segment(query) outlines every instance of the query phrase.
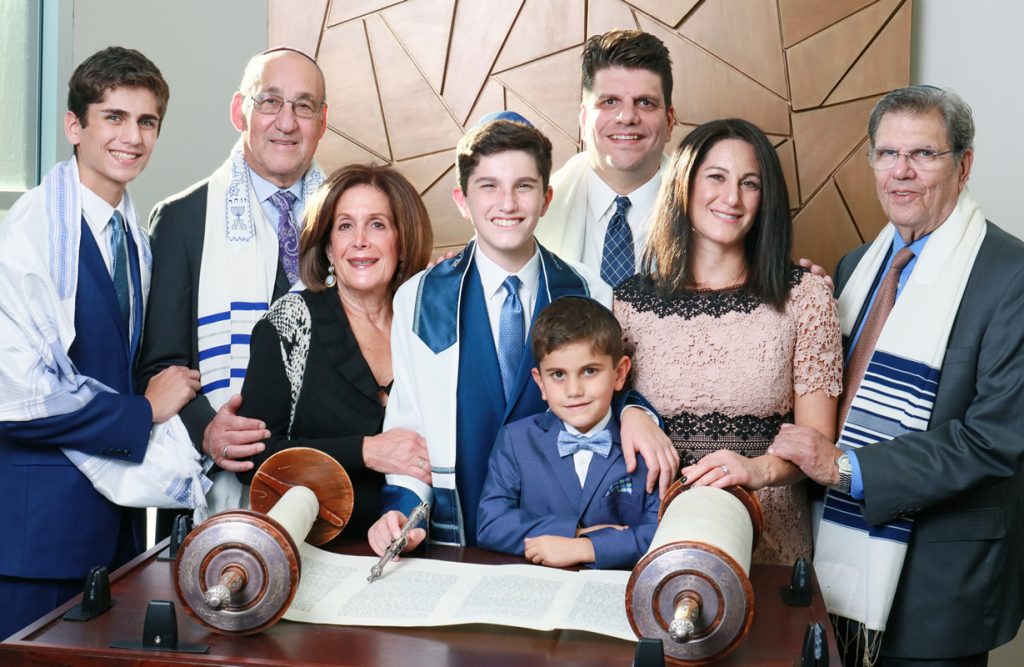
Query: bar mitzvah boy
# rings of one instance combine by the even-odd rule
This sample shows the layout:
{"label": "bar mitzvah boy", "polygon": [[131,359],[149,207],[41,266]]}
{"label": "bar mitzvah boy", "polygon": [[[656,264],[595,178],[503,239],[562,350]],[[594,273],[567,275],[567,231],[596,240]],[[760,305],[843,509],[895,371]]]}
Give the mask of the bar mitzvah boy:
{"label": "bar mitzvah boy", "polygon": [[[433,488],[407,476],[388,475],[384,495],[385,514],[369,531],[370,544],[379,555],[399,532],[407,514],[424,499],[431,504],[430,537],[434,543],[461,545],[476,544],[477,510],[491,448],[501,425],[547,409],[530,375],[535,363],[526,343],[532,319],[552,300],[563,295],[584,295],[610,305],[611,291],[591,270],[563,261],[535,241],[533,232],[550,199],[551,142],[517,113],[503,112],[485,118],[461,139],[457,147],[455,203],[477,234],[461,253],[412,278],[396,293],[392,331],[392,349],[395,378],[383,428],[403,427],[420,433],[427,441],[433,476]],[[644,411],[629,411],[638,434],[631,456],[639,448],[652,474],[671,464],[672,445]],[[406,551],[415,548],[425,536],[422,529],[413,529]]]}

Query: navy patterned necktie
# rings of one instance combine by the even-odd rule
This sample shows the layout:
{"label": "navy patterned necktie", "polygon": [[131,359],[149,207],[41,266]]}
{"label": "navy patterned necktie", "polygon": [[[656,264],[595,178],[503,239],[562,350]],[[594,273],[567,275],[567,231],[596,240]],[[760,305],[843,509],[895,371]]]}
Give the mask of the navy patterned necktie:
{"label": "navy patterned necktie", "polygon": [[279,213],[278,226],[279,257],[290,284],[295,284],[298,279],[298,253],[299,245],[297,232],[292,222],[291,207],[297,199],[295,195],[288,191],[281,190],[271,195],[270,200]]}
{"label": "navy patterned necktie", "polygon": [[633,238],[626,216],[631,203],[628,197],[616,196],[615,201],[616,209],[609,222],[604,241],[600,273],[603,280],[612,287],[616,287],[635,274],[635,259]]}
{"label": "navy patterned necktie", "polygon": [[124,218],[120,212],[115,210],[108,224],[111,226],[110,246],[112,263],[112,280],[122,318],[127,329],[130,325],[131,301],[127,250],[126,245],[126,230]]}
{"label": "navy patterned necktie", "polygon": [[611,436],[609,430],[605,429],[589,437],[579,434],[573,434],[563,430],[559,432],[557,440],[558,450],[560,457],[565,457],[573,454],[580,450],[588,450],[604,458],[609,456],[611,449]]}
{"label": "navy patterned necktie", "polygon": [[517,276],[509,275],[502,284],[507,293],[500,312],[499,321],[498,356],[506,402],[510,401],[515,387],[518,369],[522,358],[525,341],[525,326],[523,314],[523,306],[518,294],[518,290],[521,282]]}

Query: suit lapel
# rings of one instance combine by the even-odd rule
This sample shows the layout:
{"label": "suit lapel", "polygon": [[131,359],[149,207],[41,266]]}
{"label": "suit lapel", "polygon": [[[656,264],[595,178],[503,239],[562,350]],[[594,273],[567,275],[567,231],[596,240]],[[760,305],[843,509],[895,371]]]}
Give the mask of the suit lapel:
{"label": "suit lapel", "polygon": [[[379,401],[378,390],[374,377],[362,353],[340,301],[332,289],[321,293],[311,293],[309,301],[312,306],[311,317],[315,329],[318,322],[326,327],[323,331],[330,331],[338,336],[332,343],[323,347],[332,365],[355,389],[375,402]],[[347,406],[338,406],[347,410]]]}
{"label": "suit lapel", "polygon": [[581,503],[582,490],[572,456],[561,457],[558,452],[557,441],[559,432],[563,430],[562,422],[552,413],[546,413],[539,422],[542,428],[546,431],[539,443],[543,456],[548,467],[554,474],[568,501],[568,507],[578,507]]}

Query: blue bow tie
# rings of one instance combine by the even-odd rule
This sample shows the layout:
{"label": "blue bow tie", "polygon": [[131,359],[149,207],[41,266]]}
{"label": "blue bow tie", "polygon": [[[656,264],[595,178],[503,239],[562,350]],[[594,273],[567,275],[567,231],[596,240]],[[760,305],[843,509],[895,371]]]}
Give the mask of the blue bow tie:
{"label": "blue bow tie", "polygon": [[606,428],[590,437],[572,434],[564,430],[559,432],[557,441],[559,456],[565,457],[573,454],[580,450],[588,450],[604,458],[609,456],[612,444],[610,432]]}

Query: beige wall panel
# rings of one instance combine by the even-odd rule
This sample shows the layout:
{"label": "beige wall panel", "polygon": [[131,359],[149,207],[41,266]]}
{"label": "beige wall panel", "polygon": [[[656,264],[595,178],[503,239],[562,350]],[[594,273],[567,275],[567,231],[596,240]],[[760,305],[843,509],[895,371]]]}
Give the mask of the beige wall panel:
{"label": "beige wall panel", "polygon": [[322,39],[318,61],[325,74],[328,102],[328,121],[330,125],[341,130],[348,136],[384,158],[390,160],[388,137],[380,104],[372,61],[366,37],[363,21],[353,21],[326,30]]}
{"label": "beige wall panel", "polygon": [[[363,16],[395,4],[402,0],[332,0],[328,20],[328,27],[339,23]],[[297,13],[295,0],[289,0],[285,3],[290,5],[292,13]]]}
{"label": "beige wall panel", "polygon": [[776,0],[731,0],[727,2],[704,2],[685,22],[679,30],[681,34],[707,49],[782,97],[788,97],[786,76]]}
{"label": "beige wall panel", "polygon": [[441,91],[449,37],[451,31],[455,0],[410,0],[384,10],[380,14],[435,91]]}
{"label": "beige wall panel", "polygon": [[399,171],[409,180],[419,193],[423,193],[436,182],[453,166],[455,159],[454,152],[450,150],[445,150],[434,154],[394,163],[394,167]]}
{"label": "beige wall panel", "polygon": [[586,35],[589,36],[602,34],[614,29],[638,29],[632,9],[626,4],[620,0],[588,0],[588,9]]}
{"label": "beige wall panel", "polygon": [[480,118],[489,113],[505,109],[505,91],[502,85],[493,79],[487,82],[480,94],[464,125],[467,129],[475,125]]}
{"label": "beige wall panel", "polygon": [[[665,41],[674,59],[676,124],[665,152],[670,154],[696,123],[727,116],[745,117],[765,130],[778,153],[800,222],[799,251],[827,266],[864,236],[871,237],[884,222],[873,192],[872,177],[862,158],[867,114],[878,95],[908,81],[911,1],[905,0],[499,0],[314,0],[298,12],[294,0],[268,0],[270,43],[284,42],[317,53],[326,75],[330,104],[329,131],[316,156],[328,170],[350,161],[393,162],[422,192],[435,225],[436,249],[458,247],[473,233],[452,202],[454,147],[463,132],[485,114],[505,108],[521,112],[552,139],[555,169],[582,146],[577,122],[580,96],[579,54],[584,37],[617,28],[646,29]],[[808,236],[827,235],[817,250]],[[806,198],[808,215],[798,209]]]}
{"label": "beige wall panel", "polygon": [[446,246],[460,246],[473,236],[472,224],[467,220],[463,219],[452,198],[452,190],[457,184],[455,178],[454,165],[422,195],[423,201],[429,212],[433,228],[435,248]]}
{"label": "beige wall panel", "polygon": [[454,146],[462,132],[426,80],[378,15],[366,18],[367,32],[374,58],[374,64],[394,161],[435,152]]}
{"label": "beige wall panel", "polygon": [[800,192],[805,202],[860,143],[866,135],[867,118],[878,98],[870,98],[846,104],[793,114],[793,133],[796,151]]}
{"label": "beige wall panel", "polygon": [[821,105],[824,100],[888,19],[899,0],[884,0],[826,29],[787,51],[793,110],[800,110]]}
{"label": "beige wall panel", "polygon": [[830,180],[794,218],[794,233],[793,258],[809,258],[826,269],[831,274],[840,259],[845,253],[861,244],[861,240],[850,216],[839,195],[838,189]]}
{"label": "beige wall panel", "polygon": [[779,0],[784,46],[789,47],[870,4],[875,0]]}
{"label": "beige wall panel", "polygon": [[800,207],[799,189],[798,185],[799,181],[797,176],[795,151],[793,141],[787,140],[781,144],[776,146],[776,151],[785,177],[790,205],[790,209],[796,209]]}
{"label": "beige wall panel", "polygon": [[558,127],[562,134],[574,141],[578,141],[581,92],[580,58],[583,48],[573,48],[495,75],[496,79],[504,85],[506,89],[514,91],[524,101]]}
{"label": "beige wall panel", "polygon": [[835,174],[835,180],[841,194],[853,218],[862,239],[869,240],[875,237],[888,221],[875,194],[874,172],[869,165],[866,156],[868,149],[868,141],[866,138]]}
{"label": "beige wall panel", "polygon": [[318,147],[315,157],[325,173],[329,174],[340,167],[353,162],[384,164],[388,162],[331,129],[329,129],[325,134]]}
{"label": "beige wall panel", "polygon": [[687,13],[697,4],[698,0],[629,0],[632,5],[666,25],[672,27],[677,26]]}
{"label": "beige wall panel", "polygon": [[317,52],[317,48],[326,14],[327,0],[310,0],[305,4],[303,12],[294,12],[294,3],[288,0],[268,0],[268,47],[287,45],[297,49],[315,58]]}
{"label": "beige wall panel", "polygon": [[858,60],[825,103],[830,104],[881,93],[908,85],[910,72],[910,54],[905,42],[906,36],[911,30],[911,2],[906,2]]}
{"label": "beige wall panel", "polygon": [[584,39],[584,0],[525,0],[523,7],[504,45],[495,65],[494,70],[499,72],[528,62],[581,43]]}
{"label": "beige wall panel", "polygon": [[717,118],[737,116],[748,119],[767,132],[788,134],[790,130],[788,105],[786,101],[680,36],[645,17],[640,17],[641,28],[661,38],[672,54],[674,81],[673,101],[678,121],[697,124]]}
{"label": "beige wall panel", "polygon": [[522,4],[522,0],[475,0],[457,3],[448,64],[443,90],[443,96],[459,123],[464,124],[486,80],[497,55]]}
{"label": "beige wall panel", "polygon": [[568,137],[548,119],[538,114],[536,110],[514,92],[508,90],[507,97],[507,109],[519,113],[529,120],[536,127],[547,136],[552,143],[552,156],[553,170],[556,170],[581,149],[579,144]]}

